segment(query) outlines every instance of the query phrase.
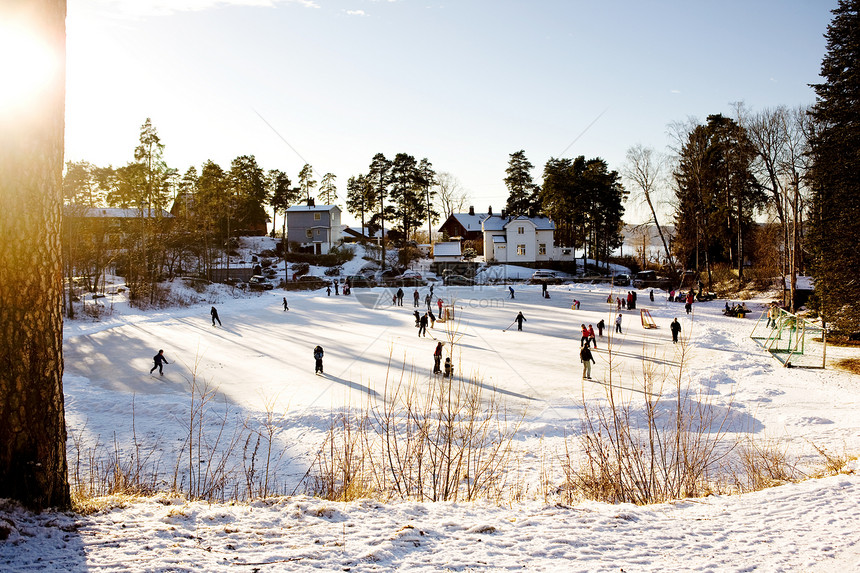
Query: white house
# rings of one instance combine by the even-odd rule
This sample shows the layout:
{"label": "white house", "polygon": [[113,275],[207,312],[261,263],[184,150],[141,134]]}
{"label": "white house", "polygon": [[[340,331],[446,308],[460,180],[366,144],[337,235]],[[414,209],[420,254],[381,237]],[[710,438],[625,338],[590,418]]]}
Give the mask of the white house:
{"label": "white house", "polygon": [[490,262],[522,263],[559,260],[573,260],[573,249],[556,247],[554,243],[555,224],[547,217],[506,217],[490,215],[482,221],[482,227],[485,261]]}
{"label": "white house", "polygon": [[447,242],[438,242],[433,245],[433,256],[434,262],[457,262],[462,261],[461,245],[459,241],[449,241]]}

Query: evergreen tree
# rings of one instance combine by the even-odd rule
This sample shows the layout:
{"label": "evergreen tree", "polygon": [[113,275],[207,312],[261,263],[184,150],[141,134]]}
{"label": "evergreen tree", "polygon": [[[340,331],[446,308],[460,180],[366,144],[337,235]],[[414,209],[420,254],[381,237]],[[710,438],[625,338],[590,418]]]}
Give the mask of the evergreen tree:
{"label": "evergreen tree", "polygon": [[270,170],[268,176],[268,181],[270,196],[270,203],[275,213],[279,212],[283,214],[282,223],[282,245],[283,253],[286,253],[286,213],[287,209],[296,203],[301,197],[299,188],[293,187],[291,181],[285,173],[279,170]]}
{"label": "evergreen tree", "polygon": [[338,200],[337,189],[335,183],[336,175],[330,173],[326,173],[321,180],[319,189],[318,198],[323,205],[332,205]]}
{"label": "evergreen tree", "polygon": [[504,181],[509,193],[505,209],[510,216],[529,215],[535,215],[540,208],[540,188],[533,182],[531,174],[533,165],[526,159],[524,149],[510,154],[509,164]]}
{"label": "evergreen tree", "polygon": [[734,264],[738,268],[739,280],[743,282],[744,247],[753,229],[753,216],[765,203],[766,197],[752,174],[751,165],[756,154],[744,129],[731,119],[720,115],[708,116],[707,124],[694,127],[681,151],[681,156],[674,176],[676,184],[676,233],[675,244],[680,260],[688,267],[699,269],[703,261],[711,284],[713,264],[719,262]]}
{"label": "evergreen tree", "polygon": [[813,258],[812,271],[815,281],[816,305],[823,318],[842,332],[857,332],[860,328],[860,290],[856,274],[860,268],[860,252],[856,247],[860,234],[860,117],[860,0],[840,0],[826,34],[827,52],[820,67],[825,83],[813,85],[817,96],[812,111],[817,130],[811,141],[813,163],[810,175],[813,195],[811,245]]}
{"label": "evergreen tree", "polygon": [[309,204],[311,197],[311,191],[315,186],[317,182],[313,177],[313,169],[310,164],[305,164],[301,170],[298,177],[299,183],[299,187]]}
{"label": "evergreen tree", "polygon": [[249,229],[257,229],[265,226],[268,218],[263,205],[268,202],[268,188],[263,169],[258,165],[254,155],[237,156],[232,162],[229,175],[234,201],[233,213],[235,218],[232,230]]}
{"label": "evergreen tree", "polygon": [[359,216],[363,233],[366,232],[366,215],[375,212],[376,208],[376,198],[369,180],[367,176],[363,175],[357,175],[349,178],[347,185],[347,194],[346,207],[348,211],[354,215]]}
{"label": "evergreen tree", "polygon": [[175,170],[169,168],[163,158],[164,147],[150,118],[146,119],[140,130],[139,144],[134,150],[134,159],[140,165],[144,175],[144,183],[142,193],[137,202],[139,206],[144,206],[156,210],[157,216],[160,216],[161,210],[166,208],[169,195],[169,179],[175,175]]}

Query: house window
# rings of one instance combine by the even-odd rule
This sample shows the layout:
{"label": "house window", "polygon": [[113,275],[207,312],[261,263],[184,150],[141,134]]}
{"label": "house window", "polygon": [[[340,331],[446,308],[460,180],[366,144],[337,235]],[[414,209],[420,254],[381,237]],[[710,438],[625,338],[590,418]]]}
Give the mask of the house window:
{"label": "house window", "polygon": [[314,213],[314,220],[317,221],[321,220],[321,213]]}
{"label": "house window", "polygon": [[520,226],[521,227],[518,227],[517,233],[522,235],[523,233],[524,235],[524,227]]}
{"label": "house window", "polygon": [[539,255],[546,255],[546,244],[539,244]]}
{"label": "house window", "polygon": [[320,229],[316,229],[315,232],[318,237],[320,234]]}
{"label": "house window", "polygon": [[525,256],[526,252],[526,245],[524,244],[518,244],[517,247],[517,255]]}
{"label": "house window", "polygon": [[308,238],[312,238],[312,231],[311,229],[307,229],[306,232],[306,237]]}
{"label": "house window", "polygon": [[567,256],[571,255],[571,249],[567,248],[563,248],[562,250],[562,254],[565,256]]}

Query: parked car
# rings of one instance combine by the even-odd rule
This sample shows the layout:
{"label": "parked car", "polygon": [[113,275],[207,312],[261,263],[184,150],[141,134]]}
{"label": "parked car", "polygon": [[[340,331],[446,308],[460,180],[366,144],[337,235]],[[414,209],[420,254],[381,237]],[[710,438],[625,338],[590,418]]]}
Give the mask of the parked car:
{"label": "parked car", "polygon": [[444,276],[443,281],[443,285],[448,285],[471,286],[475,284],[475,281],[462,275],[454,274],[449,274]]}
{"label": "parked car", "polygon": [[368,287],[372,287],[376,286],[376,281],[371,277],[359,274],[360,275],[350,275],[346,277],[346,281],[354,288]]}
{"label": "parked car", "polygon": [[265,276],[259,275],[254,275],[249,279],[248,284],[248,288],[251,290],[272,290],[275,286],[267,280]]}
{"label": "parked car", "polygon": [[536,271],[528,281],[532,284],[561,284],[563,280],[554,273],[550,271]]}
{"label": "parked car", "polygon": [[615,285],[620,286],[627,286],[631,284],[631,279],[629,275],[624,273],[614,275],[613,281]]}

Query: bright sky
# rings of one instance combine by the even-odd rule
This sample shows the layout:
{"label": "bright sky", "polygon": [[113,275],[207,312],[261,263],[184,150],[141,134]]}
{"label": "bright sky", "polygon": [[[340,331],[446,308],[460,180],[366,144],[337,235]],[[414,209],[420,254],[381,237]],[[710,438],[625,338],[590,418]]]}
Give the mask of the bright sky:
{"label": "bright sky", "polygon": [[742,101],[754,111],[774,106],[811,104],[825,47],[824,34],[837,0],[726,0],[706,2],[683,0],[545,0],[386,0],[68,0],[66,159],[121,166],[131,160],[143,120],[150,116],[164,144],[167,162],[182,172],[211,158],[225,168],[236,155],[253,154],[264,169],[279,168],[294,180],[306,160],[320,174],[335,173],[342,202],[348,177],[366,172],[373,155],[406,152],[456,176],[480,210],[503,207],[507,194],[503,181],[510,153],[524,148],[537,181],[549,157],[599,156],[620,172],[629,146],[639,143],[662,151],[669,142],[667,124],[717,113],[732,114],[731,102]]}

